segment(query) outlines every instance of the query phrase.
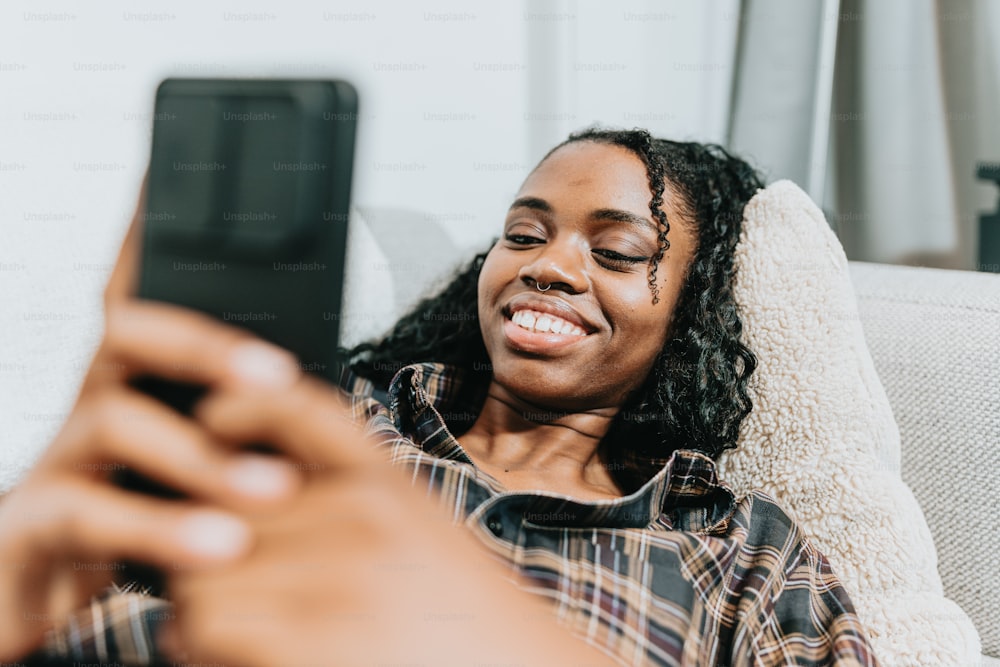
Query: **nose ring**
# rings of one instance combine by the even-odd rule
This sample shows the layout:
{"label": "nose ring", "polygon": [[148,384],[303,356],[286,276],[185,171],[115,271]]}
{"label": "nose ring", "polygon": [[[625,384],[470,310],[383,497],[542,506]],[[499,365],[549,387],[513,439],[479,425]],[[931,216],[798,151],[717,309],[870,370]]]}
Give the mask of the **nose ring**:
{"label": "nose ring", "polygon": [[536,289],[541,292],[545,292],[549,290],[551,288],[551,284],[547,284],[543,289],[541,286],[541,284],[536,281]]}

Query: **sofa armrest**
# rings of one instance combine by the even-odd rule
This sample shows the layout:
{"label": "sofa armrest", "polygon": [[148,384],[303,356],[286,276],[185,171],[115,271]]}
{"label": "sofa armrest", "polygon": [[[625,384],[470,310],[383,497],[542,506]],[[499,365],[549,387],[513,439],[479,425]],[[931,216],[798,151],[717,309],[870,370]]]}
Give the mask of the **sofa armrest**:
{"label": "sofa armrest", "polygon": [[974,272],[850,262],[850,268],[866,341],[895,416],[901,436],[901,473],[923,509],[937,549],[939,570],[946,596],[955,601],[972,619],[981,635],[983,653],[1000,657],[1000,584],[994,575],[1000,568],[1000,536],[995,529],[993,509],[1000,494],[1000,460],[996,456],[1000,443],[1000,344],[1000,276]]}

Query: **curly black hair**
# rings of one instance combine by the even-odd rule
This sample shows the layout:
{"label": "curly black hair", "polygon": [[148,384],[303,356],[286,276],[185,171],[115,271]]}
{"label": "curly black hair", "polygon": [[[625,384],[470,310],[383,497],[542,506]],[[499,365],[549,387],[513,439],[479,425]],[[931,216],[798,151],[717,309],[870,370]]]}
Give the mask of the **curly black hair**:
{"label": "curly black hair", "polygon": [[[667,338],[646,379],[619,412],[601,443],[599,455],[621,489],[630,493],[657,472],[676,449],[694,449],[714,458],[736,445],[740,425],[752,408],[747,383],[757,364],[755,354],[741,342],[742,324],[732,289],[735,275],[734,252],[739,238],[745,205],[764,183],[756,169],[717,145],[659,139],[640,129],[620,130],[590,128],[574,134],[547,154],[542,161],[567,143],[585,141],[622,146],[637,155],[646,166],[651,192],[650,211],[659,224],[659,249],[650,261],[648,279],[654,303],[659,299],[655,271],[669,245],[670,222],[662,209],[666,183],[678,197],[675,208],[696,233],[697,245],[674,311]],[[477,281],[486,252],[476,255],[442,291],[418,303],[380,342],[360,344],[348,352],[354,372],[384,387],[401,366],[423,360],[457,365],[470,373],[465,380],[484,388],[491,376],[489,360],[479,327],[477,304]]]}

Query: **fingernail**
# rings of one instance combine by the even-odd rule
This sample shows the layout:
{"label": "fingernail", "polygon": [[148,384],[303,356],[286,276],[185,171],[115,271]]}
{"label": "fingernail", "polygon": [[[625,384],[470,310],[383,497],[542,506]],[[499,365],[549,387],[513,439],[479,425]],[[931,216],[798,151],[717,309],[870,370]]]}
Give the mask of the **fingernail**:
{"label": "fingernail", "polygon": [[294,488],[297,476],[289,469],[287,465],[276,460],[260,456],[245,456],[230,465],[225,474],[227,483],[235,490],[242,494],[257,497],[272,498],[284,496]]}
{"label": "fingernail", "polygon": [[265,388],[281,389],[294,383],[299,374],[299,368],[291,354],[275,346],[256,341],[240,343],[230,355],[229,366],[233,373],[244,382]]}
{"label": "fingernail", "polygon": [[212,511],[201,511],[186,519],[181,530],[181,539],[187,548],[198,555],[213,558],[230,558],[243,554],[250,545],[251,535],[249,527],[243,522],[229,515]]}

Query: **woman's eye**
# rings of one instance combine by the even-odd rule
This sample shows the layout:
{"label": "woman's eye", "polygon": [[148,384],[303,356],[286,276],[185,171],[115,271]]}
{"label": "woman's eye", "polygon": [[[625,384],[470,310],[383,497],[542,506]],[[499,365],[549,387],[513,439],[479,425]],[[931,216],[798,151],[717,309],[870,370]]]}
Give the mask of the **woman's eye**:
{"label": "woman's eye", "polygon": [[649,261],[650,257],[646,256],[631,256],[622,254],[612,250],[602,249],[596,249],[592,252],[602,258],[602,263],[616,270],[626,270],[636,264]]}
{"label": "woman's eye", "polygon": [[544,241],[540,238],[523,234],[508,234],[504,236],[506,240],[516,245],[529,245],[543,242]]}

